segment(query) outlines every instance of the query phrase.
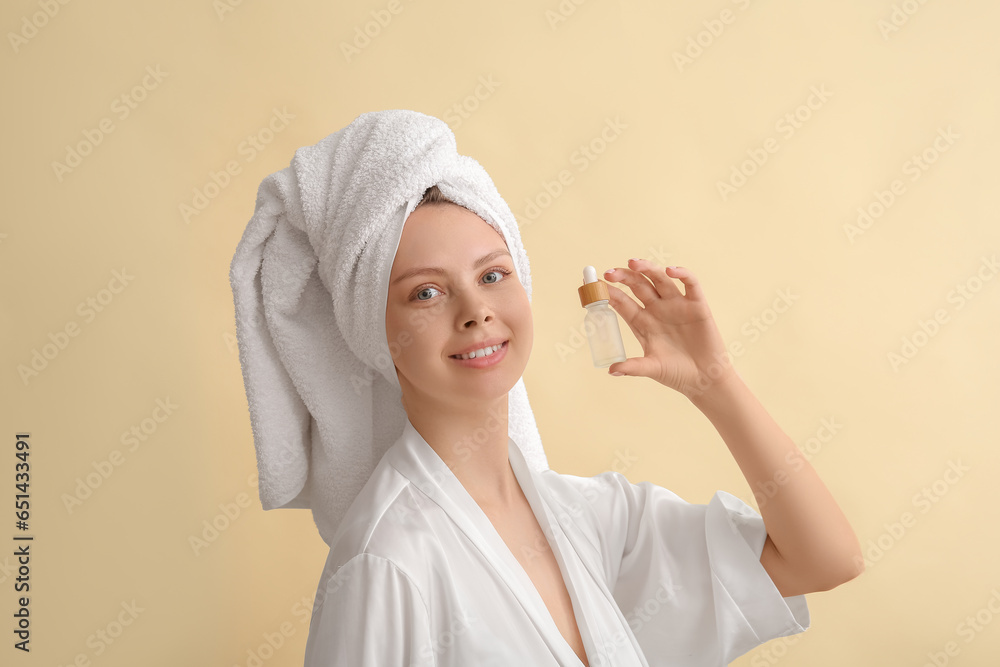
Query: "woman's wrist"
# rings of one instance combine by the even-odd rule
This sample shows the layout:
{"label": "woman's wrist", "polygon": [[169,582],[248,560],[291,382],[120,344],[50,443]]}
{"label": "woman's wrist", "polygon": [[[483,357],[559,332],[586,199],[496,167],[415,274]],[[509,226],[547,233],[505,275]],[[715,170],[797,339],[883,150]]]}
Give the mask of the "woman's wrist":
{"label": "woman's wrist", "polygon": [[720,372],[716,372],[717,377],[709,377],[697,386],[684,393],[692,403],[696,407],[710,418],[721,409],[737,400],[740,392],[748,388],[734,366],[730,365]]}

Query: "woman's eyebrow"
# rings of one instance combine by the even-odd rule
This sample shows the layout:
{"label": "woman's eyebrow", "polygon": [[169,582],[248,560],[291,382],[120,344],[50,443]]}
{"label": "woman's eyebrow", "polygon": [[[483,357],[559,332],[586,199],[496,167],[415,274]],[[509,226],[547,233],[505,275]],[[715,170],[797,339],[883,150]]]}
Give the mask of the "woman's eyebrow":
{"label": "woman's eyebrow", "polygon": [[[395,285],[406,279],[417,275],[428,274],[445,274],[446,270],[439,267],[422,267],[409,270],[405,272],[393,280],[391,284]],[[473,263],[473,268],[477,268],[499,256],[504,255],[510,256],[509,250],[503,249],[497,249],[481,257]]]}

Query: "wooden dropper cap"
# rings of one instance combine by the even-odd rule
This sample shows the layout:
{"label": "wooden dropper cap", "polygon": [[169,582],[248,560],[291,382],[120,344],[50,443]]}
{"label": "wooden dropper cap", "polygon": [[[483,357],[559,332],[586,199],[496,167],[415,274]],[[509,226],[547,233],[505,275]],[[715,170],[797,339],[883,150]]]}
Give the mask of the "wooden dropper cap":
{"label": "wooden dropper cap", "polygon": [[597,279],[595,267],[591,266],[587,266],[584,270],[584,284],[578,288],[578,293],[583,307],[600,300],[609,300],[609,294],[607,285],[604,281]]}

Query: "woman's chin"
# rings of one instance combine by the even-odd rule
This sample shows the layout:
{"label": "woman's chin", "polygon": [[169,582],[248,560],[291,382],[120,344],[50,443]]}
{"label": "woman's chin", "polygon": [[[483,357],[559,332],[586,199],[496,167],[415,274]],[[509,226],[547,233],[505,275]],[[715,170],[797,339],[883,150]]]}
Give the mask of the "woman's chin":
{"label": "woman's chin", "polygon": [[510,372],[474,375],[463,377],[456,383],[454,393],[456,401],[464,401],[493,402],[507,395],[519,381],[521,374],[515,376]]}

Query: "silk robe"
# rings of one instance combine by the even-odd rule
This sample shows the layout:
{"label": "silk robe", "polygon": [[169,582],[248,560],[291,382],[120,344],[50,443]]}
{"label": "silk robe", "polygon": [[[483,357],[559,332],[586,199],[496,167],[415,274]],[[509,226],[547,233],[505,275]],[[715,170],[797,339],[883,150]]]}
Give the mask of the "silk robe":
{"label": "silk robe", "polygon": [[[305,651],[305,667],[516,667],[579,666],[583,664],[559,631],[536,587],[493,525],[451,470],[407,420],[401,438],[387,451],[339,526],[319,581]],[[507,439],[510,465],[547,539],[564,577],[591,667],[658,666],[721,667],[765,641],[805,631],[811,625],[805,595],[783,598],[759,561],[766,535],[762,518],[747,503],[724,491],[717,491],[708,504],[690,504],[668,490],[646,481],[635,485],[613,470],[589,477],[529,469],[514,439]]]}

